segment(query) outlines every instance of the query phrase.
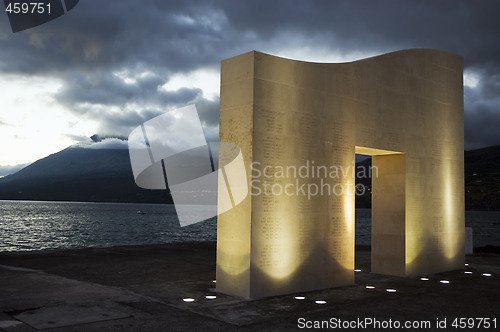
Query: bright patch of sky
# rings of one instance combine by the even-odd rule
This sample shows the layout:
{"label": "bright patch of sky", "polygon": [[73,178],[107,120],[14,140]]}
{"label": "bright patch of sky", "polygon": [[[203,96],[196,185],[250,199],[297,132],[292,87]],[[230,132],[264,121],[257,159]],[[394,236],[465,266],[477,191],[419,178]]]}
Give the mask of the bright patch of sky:
{"label": "bright patch of sky", "polygon": [[480,79],[479,75],[472,71],[468,70],[466,70],[465,72],[464,70],[463,78],[464,86],[467,86],[471,88],[476,88],[479,83],[479,79]]}
{"label": "bright patch of sky", "polygon": [[296,60],[311,62],[330,63],[336,63],[349,62],[371,57],[381,54],[379,53],[356,52],[342,53],[333,51],[326,47],[309,47],[306,46],[302,47],[286,48],[271,54],[278,56]]}
{"label": "bright patch of sky", "polygon": [[220,71],[208,68],[207,68],[193,71],[186,73],[180,73],[172,75],[167,83],[161,87],[167,91],[176,91],[180,88],[198,88],[202,90],[204,98],[213,101],[219,97],[220,91]]}
{"label": "bright patch of sky", "polygon": [[32,162],[63,149],[76,142],[75,136],[86,137],[93,135],[97,124],[90,120],[83,120],[75,116],[55,100],[53,96],[61,86],[62,82],[50,78],[33,76],[9,75],[1,75],[0,80],[0,90],[2,94],[0,101],[0,165],[12,165],[28,163]]}

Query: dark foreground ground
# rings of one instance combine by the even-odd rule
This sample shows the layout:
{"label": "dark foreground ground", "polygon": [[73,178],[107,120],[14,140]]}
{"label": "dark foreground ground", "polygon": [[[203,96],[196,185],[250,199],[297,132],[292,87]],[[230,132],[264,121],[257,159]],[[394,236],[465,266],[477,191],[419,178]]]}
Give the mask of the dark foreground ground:
{"label": "dark foreground ground", "polygon": [[[356,267],[363,271],[356,273],[356,285],[347,287],[254,300],[247,300],[215,293],[215,243],[189,243],[178,244],[48,251],[28,253],[0,253],[0,330],[11,331],[203,331],[290,331],[327,321],[329,327],[338,329],[346,323],[355,324],[356,330],[379,330],[407,322],[420,327],[405,330],[449,331],[466,330],[498,330],[500,326],[500,253],[482,252],[465,258],[469,265],[463,270],[425,276],[430,280],[422,281],[420,277],[406,278],[383,276],[369,273],[370,253],[368,248],[356,248]],[[183,299],[190,297],[196,300],[187,304]],[[206,295],[217,295],[216,299],[205,299]],[[295,300],[296,295],[306,296],[304,300]],[[316,304],[315,300],[325,300],[327,304]],[[393,293],[386,292],[389,288],[398,291]],[[450,284],[443,284],[440,280],[448,280]],[[367,284],[376,289],[366,289]]]}

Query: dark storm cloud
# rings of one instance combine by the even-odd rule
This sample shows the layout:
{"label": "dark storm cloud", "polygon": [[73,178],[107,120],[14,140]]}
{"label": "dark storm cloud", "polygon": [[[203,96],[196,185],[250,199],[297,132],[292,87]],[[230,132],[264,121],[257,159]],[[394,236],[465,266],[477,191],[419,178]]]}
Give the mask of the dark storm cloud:
{"label": "dark storm cloud", "polygon": [[464,120],[466,124],[465,129],[465,135],[467,139],[467,144],[469,149],[479,148],[484,146],[497,145],[500,143],[499,139],[500,131],[500,118],[498,115],[498,106],[500,103],[500,99],[496,99],[495,104],[479,102],[474,106],[473,111],[465,111]]}
{"label": "dark storm cloud", "polygon": [[206,138],[209,141],[218,141],[218,137],[219,113],[219,99],[212,101],[204,99],[196,103],[198,114],[203,127]]}
{"label": "dark storm cloud", "polygon": [[[85,0],[66,15],[47,24],[16,34],[10,34],[7,22],[0,22],[0,71],[19,73],[57,76],[65,82],[64,88],[58,93],[58,99],[74,112],[100,119],[102,134],[125,134],[150,116],[158,115],[166,108],[195,101],[206,130],[212,136],[218,124],[218,101],[208,101],[197,89],[181,89],[177,91],[164,91],[158,87],[168,82],[172,74],[187,72],[202,68],[218,69],[221,60],[253,49],[274,54],[291,47],[307,49],[326,48],[338,54],[378,54],[406,48],[434,48],[448,51],[464,56],[465,71],[476,74],[480,83],[473,89],[466,89],[465,103],[466,113],[466,148],[500,144],[500,135],[495,135],[500,117],[500,102],[497,97],[500,92],[500,21],[497,17],[500,10],[500,1],[423,0],[415,1],[330,1],[257,0],[191,1],[131,0],[109,1]],[[126,83],[118,74],[124,72],[137,78],[134,84]],[[145,71],[153,74],[141,76]]]}
{"label": "dark storm cloud", "polygon": [[[104,1],[90,0],[81,2],[77,10],[49,23],[14,35],[10,34],[4,39],[0,39],[0,45],[3,51],[0,55],[2,71],[33,73],[58,72],[77,68],[82,70],[113,69],[125,67],[132,70],[151,69],[163,75],[213,64],[214,60],[219,60],[220,51],[225,42],[218,28],[224,24],[223,12],[219,9],[209,8],[201,1],[193,4],[188,1],[140,1],[134,0]],[[8,25],[5,21],[1,28],[7,35]]]}
{"label": "dark storm cloud", "polygon": [[[287,31],[292,32],[288,38],[309,39],[321,39],[323,44],[329,44],[333,49],[356,50],[368,49],[383,52],[404,47],[424,47],[444,49],[464,56],[469,65],[497,63],[500,53],[500,45],[497,41],[500,25],[497,19],[500,3],[494,0],[477,2],[456,0],[398,1],[296,1],[284,0],[264,1],[260,0],[192,1],[140,1],[134,0],[106,1],[88,0],[81,2],[77,10],[49,23],[27,31],[23,34],[10,35],[1,41],[2,51],[2,70],[34,72],[72,68],[120,67],[126,64],[128,68],[146,67],[160,69],[167,72],[189,70],[203,66],[216,66],[221,59],[259,46],[271,47],[265,43],[271,40],[279,48],[280,41],[273,38]],[[2,27],[4,31],[8,31],[8,25],[5,21]],[[287,42],[286,37],[281,43]]]}
{"label": "dark storm cloud", "polygon": [[114,105],[122,107],[129,103],[135,103],[142,104],[153,103],[162,105],[171,104],[181,104],[196,100],[197,96],[203,94],[200,89],[193,89],[181,88],[174,92],[168,91],[162,88],[166,81],[152,73],[144,76],[136,78],[132,82],[128,82],[111,72],[106,71],[90,74],[75,72],[67,76],[65,82],[68,84],[58,92],[59,99],[71,106],[71,104],[79,104],[83,103],[105,105],[111,106]]}
{"label": "dark storm cloud", "polygon": [[464,87],[464,106],[465,112],[464,117],[465,127],[466,149],[471,149],[500,144],[500,90],[500,74],[495,74],[483,73],[478,75],[482,79],[478,82],[478,86],[474,88]]}
{"label": "dark storm cloud", "polygon": [[224,1],[230,24],[239,31],[253,31],[263,39],[271,39],[278,31],[289,30],[300,36],[313,39],[318,37],[334,49],[359,50],[363,48],[383,52],[410,47],[442,49],[465,56],[469,66],[478,63],[497,62],[500,54],[500,45],[497,41],[500,24],[497,18],[500,7],[500,3],[494,0],[477,2],[456,0],[382,1],[258,1],[244,1]]}
{"label": "dark storm cloud", "polygon": [[101,71],[92,73],[74,72],[69,75],[65,75],[65,85],[56,95],[59,101],[65,104],[70,111],[79,115],[100,121],[99,135],[116,135],[127,136],[132,129],[147,120],[163,113],[166,107],[183,106],[190,103],[203,102],[202,91],[198,89],[181,88],[175,91],[167,91],[161,87],[167,81],[152,73],[148,73],[129,82],[109,71]]}

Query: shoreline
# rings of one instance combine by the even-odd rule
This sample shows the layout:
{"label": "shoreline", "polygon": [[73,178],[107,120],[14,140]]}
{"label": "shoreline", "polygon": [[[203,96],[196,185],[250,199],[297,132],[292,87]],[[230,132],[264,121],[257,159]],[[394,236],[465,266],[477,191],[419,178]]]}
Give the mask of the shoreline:
{"label": "shoreline", "polygon": [[59,252],[74,251],[93,251],[117,249],[125,249],[144,248],[148,247],[152,249],[155,247],[161,248],[166,247],[172,247],[194,246],[208,244],[216,245],[216,241],[179,241],[177,242],[162,243],[142,244],[123,245],[103,246],[77,247],[61,248],[47,248],[43,249],[21,250],[4,251],[0,251],[0,257],[5,254],[8,255],[13,254],[11,255],[20,254],[18,255],[27,254],[47,254]]}
{"label": "shoreline", "polygon": [[[1,198],[0,202],[4,201],[9,202],[40,202],[69,203],[87,203],[110,204],[133,204],[156,205],[175,205],[174,203],[152,202],[142,202],[130,201],[126,202],[118,201],[91,201],[69,200],[46,200],[24,199],[13,199]],[[464,211],[471,212],[500,212],[500,209],[464,209]],[[370,207],[358,207],[354,209],[372,209],[371,205]]]}
{"label": "shoreline", "polygon": [[[46,254],[50,254],[59,252],[76,251],[105,251],[115,249],[133,249],[148,248],[152,249],[156,248],[161,249],[189,247],[204,246],[216,246],[216,241],[180,241],[176,242],[163,243],[149,244],[137,244],[127,245],[105,246],[100,246],[65,248],[48,248],[44,249],[22,250],[0,251],[0,260],[2,255],[14,255],[37,254],[41,255]],[[492,245],[485,245],[487,246],[473,247],[473,255],[477,253],[481,253],[500,254],[500,246]],[[367,245],[355,244],[355,250],[371,251],[371,245]]]}

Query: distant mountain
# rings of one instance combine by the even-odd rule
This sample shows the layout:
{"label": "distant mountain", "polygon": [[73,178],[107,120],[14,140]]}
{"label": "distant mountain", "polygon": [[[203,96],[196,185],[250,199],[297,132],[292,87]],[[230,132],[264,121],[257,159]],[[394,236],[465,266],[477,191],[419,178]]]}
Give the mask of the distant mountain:
{"label": "distant mountain", "polygon": [[[164,190],[147,190],[137,187],[134,181],[127,149],[97,149],[85,148],[76,146],[68,148],[38,161],[24,168],[18,172],[0,179],[0,199],[41,200],[74,201],[131,202],[172,203],[172,197]],[[465,151],[465,172],[466,210],[500,210],[500,145],[471,151]],[[356,207],[371,207],[371,179],[362,178],[355,182],[366,185],[366,194],[356,198]],[[371,163],[371,159],[365,159],[356,165],[368,167]]]}
{"label": "distant mountain", "polygon": [[471,210],[500,210],[500,145],[465,152],[465,178],[466,200],[466,209]]}
{"label": "distant mountain", "polygon": [[76,146],[67,148],[59,152],[37,161],[16,173],[0,179],[0,199],[39,200],[78,201],[135,202],[166,203],[173,202],[166,190],[147,190],[137,187],[134,181],[130,164],[128,149],[97,149],[85,148]]}

